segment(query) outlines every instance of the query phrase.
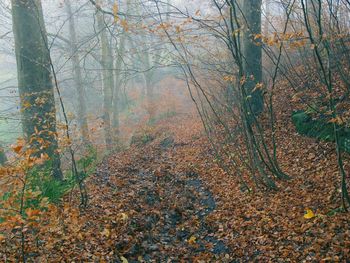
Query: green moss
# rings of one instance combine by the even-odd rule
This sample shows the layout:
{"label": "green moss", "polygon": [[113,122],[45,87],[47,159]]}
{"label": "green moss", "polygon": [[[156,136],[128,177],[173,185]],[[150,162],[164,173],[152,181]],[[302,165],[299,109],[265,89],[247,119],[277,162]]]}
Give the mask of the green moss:
{"label": "green moss", "polygon": [[[325,141],[335,142],[333,123],[329,123],[329,118],[323,117],[313,118],[309,112],[301,111],[297,111],[292,114],[292,120],[299,134]],[[339,132],[341,149],[345,151],[350,153],[350,129],[344,125],[336,125]]]}

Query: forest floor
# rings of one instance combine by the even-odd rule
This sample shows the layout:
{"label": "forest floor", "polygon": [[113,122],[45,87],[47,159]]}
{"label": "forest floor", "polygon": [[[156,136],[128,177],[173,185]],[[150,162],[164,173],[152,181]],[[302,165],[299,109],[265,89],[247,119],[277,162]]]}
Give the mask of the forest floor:
{"label": "forest floor", "polygon": [[[283,168],[291,175],[292,179],[285,182],[279,182],[279,190],[275,192],[242,192],[235,178],[224,173],[215,160],[200,122],[196,116],[187,114],[161,120],[150,130],[140,136],[129,149],[113,154],[105,159],[96,172],[87,182],[90,199],[88,207],[80,212],[78,218],[65,218],[67,226],[73,220],[75,227],[66,229],[65,238],[52,249],[51,255],[54,259],[112,262],[263,262],[271,261],[278,262],[333,262],[350,260],[350,215],[338,211],[339,199],[337,170],[333,154],[325,151],[314,140],[302,137],[291,131],[292,138],[281,143],[280,157]],[[304,219],[305,209],[311,209],[315,215],[312,219]]]}

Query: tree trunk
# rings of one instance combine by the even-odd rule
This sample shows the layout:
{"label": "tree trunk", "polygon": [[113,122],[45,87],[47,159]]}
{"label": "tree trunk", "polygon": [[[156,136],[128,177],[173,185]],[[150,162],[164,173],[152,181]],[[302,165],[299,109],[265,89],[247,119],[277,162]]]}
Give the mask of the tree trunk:
{"label": "tree trunk", "polygon": [[116,79],[115,84],[116,82],[115,87],[113,93],[113,99],[112,122],[113,134],[114,132],[113,139],[115,144],[117,145],[119,142],[119,138],[120,132],[119,127],[120,129],[119,115],[120,97],[120,91],[119,86],[120,82],[118,80],[120,79]]}
{"label": "tree trunk", "polygon": [[263,34],[266,38],[267,37],[269,36],[270,26],[271,20],[270,19],[271,11],[270,13],[271,4],[271,0],[265,0],[265,13],[264,24],[263,28],[264,32]]}
{"label": "tree trunk", "polygon": [[32,0],[28,1],[18,0],[12,0],[12,9],[13,29],[15,40],[15,46],[17,65],[18,83],[22,117],[22,123],[23,131],[27,141],[36,152],[37,155],[46,154],[51,158],[52,173],[54,178],[58,179],[62,179],[62,173],[60,167],[60,160],[58,150],[56,123],[56,114],[54,92],[51,76],[51,62],[43,16],[41,2],[40,0]]}
{"label": "tree trunk", "polygon": [[262,93],[260,89],[255,89],[256,85],[262,82],[262,49],[260,43],[253,39],[256,35],[261,34],[261,10],[262,0],[255,0],[253,1],[241,1],[241,7],[244,17],[243,22],[244,28],[242,36],[242,43],[243,65],[244,71],[246,78],[245,88],[248,99],[250,102],[251,110],[251,114],[257,115],[263,111],[263,100]]}
{"label": "tree trunk", "polygon": [[71,56],[73,71],[73,76],[77,95],[78,103],[78,107],[77,111],[78,123],[81,133],[81,136],[85,144],[89,144],[89,134],[87,118],[86,109],[86,94],[85,89],[83,83],[81,70],[80,65],[80,58],[78,52],[76,30],[74,16],[72,11],[71,4],[70,0],[66,0],[66,9],[68,17],[69,26],[70,42],[70,46]]}
{"label": "tree trunk", "polygon": [[153,100],[154,100],[154,88],[152,82],[152,77],[150,74],[146,73],[145,76],[146,93],[147,103],[147,109],[149,116],[150,120],[154,120],[156,111],[156,105]]}
{"label": "tree trunk", "polygon": [[145,70],[144,74],[144,78],[146,89],[146,97],[147,109],[149,116],[150,120],[153,120],[155,117],[157,109],[157,105],[154,101],[154,80],[153,82],[154,76],[154,69],[151,69],[152,65],[157,65],[159,61],[151,61],[151,57],[149,53],[147,52],[143,54],[141,54],[141,60],[143,64],[143,66]]}
{"label": "tree trunk", "polygon": [[102,58],[101,65],[102,63],[103,86],[104,99],[103,112],[103,116],[105,136],[105,143],[107,148],[111,149],[112,144],[111,119],[110,115],[112,107],[112,93],[114,86],[113,62],[113,58],[111,48],[108,40],[104,18],[103,14],[99,10],[97,13],[97,20],[98,28],[100,33],[101,49]]}
{"label": "tree trunk", "polygon": [[123,66],[124,60],[124,56],[126,41],[126,36],[127,32],[124,32],[122,36],[121,37],[119,45],[117,49],[116,50],[117,55],[116,53],[115,69],[116,67],[115,74],[115,83],[113,93],[113,110],[112,125],[114,133],[114,143],[117,145],[119,142],[120,128],[120,124],[119,119],[121,99],[120,92],[121,92],[120,87],[122,83],[122,79],[123,77],[121,74],[121,70]]}
{"label": "tree trunk", "polygon": [[3,148],[1,144],[0,145],[0,166],[4,165],[7,161],[7,158]]}
{"label": "tree trunk", "polygon": [[[271,16],[271,0],[265,0],[265,13],[263,18],[264,24],[263,22],[263,27],[262,32],[263,30],[263,36],[268,38],[270,34],[270,24],[272,23]],[[263,54],[262,59],[262,69],[263,71],[262,76],[264,83],[267,83],[271,72],[270,72],[273,67],[272,66],[271,60],[268,56],[267,54]]]}

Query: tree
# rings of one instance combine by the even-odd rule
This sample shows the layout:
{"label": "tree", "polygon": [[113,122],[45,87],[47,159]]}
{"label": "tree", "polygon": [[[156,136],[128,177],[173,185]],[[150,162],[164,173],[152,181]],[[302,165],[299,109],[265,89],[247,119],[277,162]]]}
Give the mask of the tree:
{"label": "tree", "polygon": [[[119,139],[120,135],[120,113],[122,101],[121,94],[121,87],[123,82],[125,82],[126,72],[122,73],[125,66],[126,53],[128,32],[128,27],[126,23],[125,25],[121,27],[121,31],[118,38],[115,37],[115,53],[116,53],[114,61],[114,78],[115,76],[114,84],[114,88],[112,94],[112,126],[114,134],[113,139],[116,146],[120,143]],[[126,6],[125,15],[127,16],[130,10],[131,0],[126,0]]]}
{"label": "tree", "polygon": [[66,0],[66,10],[68,17],[69,26],[70,46],[70,52],[73,70],[73,75],[77,96],[78,104],[77,115],[78,119],[78,123],[81,133],[82,138],[84,143],[89,143],[89,134],[87,118],[86,109],[86,94],[83,82],[80,64],[80,58],[78,53],[77,38],[74,14],[73,14],[70,0]]}
{"label": "tree", "polygon": [[113,62],[113,58],[111,49],[106,30],[106,26],[104,18],[104,14],[98,10],[96,15],[97,17],[97,24],[100,38],[101,52],[101,59],[103,82],[103,95],[104,99],[103,108],[103,119],[104,125],[105,141],[106,147],[110,149],[112,143],[111,120],[110,114],[112,107],[112,93],[114,86]]}
{"label": "tree", "polygon": [[62,173],[60,167],[60,159],[58,151],[58,147],[56,125],[56,114],[53,84],[51,77],[51,62],[43,16],[41,2],[40,0],[12,0],[12,11],[13,29],[15,41],[15,47],[17,66],[18,86],[20,97],[22,120],[22,126],[25,138],[36,155],[47,155],[50,159],[53,177],[57,179],[62,179]]}
{"label": "tree", "polygon": [[255,40],[257,35],[261,35],[261,14],[262,0],[255,0],[253,1],[240,1],[241,3],[240,7],[242,11],[243,19],[242,46],[243,64],[244,72],[246,79],[246,83],[245,85],[247,96],[250,100],[251,113],[257,115],[263,111],[263,100],[262,93],[260,89],[255,89],[256,85],[262,82],[262,49],[260,44]]}
{"label": "tree", "polygon": [[3,148],[1,144],[0,145],[0,166],[5,164],[7,162],[7,158]]}
{"label": "tree", "polygon": [[271,0],[265,0],[265,14],[263,30],[264,31],[263,33],[266,38],[269,34],[270,26],[271,20],[270,22],[271,8]]}
{"label": "tree", "polygon": [[114,133],[114,143],[117,145],[119,142],[119,138],[120,132],[119,128],[120,124],[119,116],[120,118],[120,107],[121,101],[120,90],[121,92],[120,86],[122,85],[123,79],[121,72],[124,62],[126,43],[126,38],[127,32],[123,32],[120,38],[119,45],[117,45],[116,52],[116,58],[114,62],[115,66],[115,79],[114,83],[115,83],[112,96],[113,100],[112,119],[112,126]]}
{"label": "tree", "polygon": [[154,87],[156,83],[158,80],[155,79],[156,75],[156,69],[152,69],[158,67],[160,62],[161,56],[163,54],[155,54],[155,57],[150,56],[149,52],[146,52],[144,56],[144,64],[146,67],[146,69],[144,73],[144,77],[146,88],[147,106],[147,110],[151,120],[155,118],[157,109],[157,104],[155,101],[155,96]]}

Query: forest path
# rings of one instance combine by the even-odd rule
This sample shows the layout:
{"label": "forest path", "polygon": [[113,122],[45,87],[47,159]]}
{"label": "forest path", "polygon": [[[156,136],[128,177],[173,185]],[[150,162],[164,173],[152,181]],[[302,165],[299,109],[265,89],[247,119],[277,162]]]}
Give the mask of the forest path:
{"label": "forest path", "polygon": [[[113,155],[104,161],[98,171],[98,177],[111,191],[117,193],[116,202],[120,203],[119,208],[125,220],[123,235],[116,240],[116,246],[117,254],[126,258],[130,262],[176,262],[181,260],[190,261],[197,259],[216,259],[228,257],[229,252],[224,242],[216,238],[214,234],[216,230],[214,226],[206,220],[209,214],[215,213],[216,204],[215,199],[198,174],[192,166],[191,158],[196,157],[189,151],[193,146],[193,139],[198,137],[198,130],[189,131],[180,125],[169,133],[168,129],[160,124],[152,133],[150,141],[135,145],[125,151]],[[191,155],[186,160],[186,154]]]}

